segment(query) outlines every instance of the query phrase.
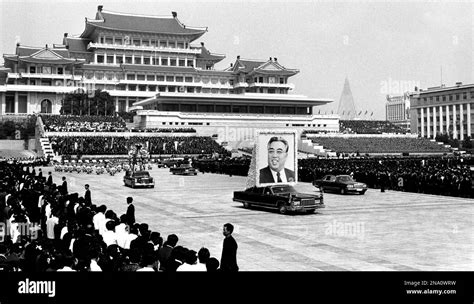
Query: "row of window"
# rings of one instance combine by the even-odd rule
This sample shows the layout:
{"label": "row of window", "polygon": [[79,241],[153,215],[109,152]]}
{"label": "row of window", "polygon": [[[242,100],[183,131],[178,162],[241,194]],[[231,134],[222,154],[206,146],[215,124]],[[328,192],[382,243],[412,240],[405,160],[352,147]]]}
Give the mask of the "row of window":
{"label": "row of window", "polygon": [[173,57],[168,57],[164,58],[143,56],[118,56],[102,54],[97,54],[96,59],[96,63],[101,64],[125,64],[148,65],[164,66],[185,67],[194,67],[194,63],[193,59],[185,59]]}
{"label": "row of window", "polygon": [[100,36],[98,42],[102,44],[117,45],[128,45],[150,47],[168,48],[187,49],[189,46],[188,42],[184,41],[179,41],[162,39],[158,39],[142,38],[126,36]]}
{"label": "row of window", "polygon": [[[456,94],[444,95],[425,97],[424,96],[423,101],[447,101],[460,100],[462,96],[463,101],[464,100],[468,99],[468,93],[466,92],[461,93],[463,94]],[[474,98],[474,91],[471,91],[470,93],[470,97],[471,99]]]}
{"label": "row of window", "polygon": [[[204,125],[204,123],[200,122],[187,122],[189,123],[181,122],[162,122],[162,125],[186,125],[186,124],[190,126],[197,126]],[[207,126],[211,125],[209,124],[211,123],[206,123]]]}
{"label": "row of window", "polygon": [[5,113],[19,113],[20,114],[27,113],[28,103],[28,96],[25,94],[18,94],[18,96],[17,111],[15,112],[15,93],[7,92],[5,96]]}
{"label": "row of window", "polygon": [[[199,87],[185,86],[149,85],[125,84],[121,84],[117,85],[113,84],[94,84],[94,89],[110,90],[152,92],[169,92],[192,93],[215,94],[240,94],[232,89],[203,88]],[[36,86],[34,85],[43,86],[65,86],[64,82],[60,80],[30,79],[10,79],[8,84],[27,85]],[[269,88],[267,89],[260,88],[259,90],[251,89],[246,89],[245,92],[255,93],[278,94],[286,94],[285,88],[277,90]],[[65,85],[70,86],[82,86],[79,82],[70,81]]]}
{"label": "row of window", "polygon": [[[263,83],[276,84],[278,79],[280,85],[281,84],[285,84],[287,83],[287,79],[283,77],[278,77],[280,78],[275,77],[275,76],[264,77],[260,76],[261,77],[254,77],[254,83]],[[249,82],[249,79],[247,79],[247,82]]]}
{"label": "row of window", "polygon": [[30,67],[26,70],[22,69],[17,70],[21,73],[28,71],[28,73],[33,74],[57,74],[61,75],[65,73],[70,74],[70,70],[65,70],[64,67],[42,66],[28,66]]}
{"label": "row of window", "polygon": [[[290,125],[294,127],[307,127],[305,126],[310,127],[327,127],[327,124],[306,124],[308,125],[304,124],[292,124]],[[287,128],[288,126],[289,128],[290,124],[286,124]]]}
{"label": "row of window", "polygon": [[[456,120],[458,123],[461,119],[460,115],[456,115]],[[447,120],[446,116],[443,116],[442,119],[443,122],[447,122]],[[450,122],[454,121],[453,120],[453,116],[451,114],[449,117]],[[463,115],[463,121],[467,121],[467,115]],[[439,123],[437,122],[441,122],[440,121],[439,117],[437,117],[434,122]],[[425,125],[428,121],[426,117],[425,117],[423,121],[425,122]],[[418,118],[418,122],[421,123],[421,118]],[[430,122],[433,122],[432,118],[431,120],[430,118]]]}

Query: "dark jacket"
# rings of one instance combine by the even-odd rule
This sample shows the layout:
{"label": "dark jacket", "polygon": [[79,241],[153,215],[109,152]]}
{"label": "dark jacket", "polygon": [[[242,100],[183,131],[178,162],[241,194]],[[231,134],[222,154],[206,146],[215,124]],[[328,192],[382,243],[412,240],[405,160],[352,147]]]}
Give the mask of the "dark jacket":
{"label": "dark jacket", "polygon": [[128,224],[131,225],[135,223],[135,209],[133,204],[129,204],[127,208],[127,212],[126,213]]}
{"label": "dark jacket", "polygon": [[237,251],[238,247],[237,243],[234,238],[230,235],[224,239],[223,243],[223,247],[220,265],[220,270],[225,271],[230,271],[235,272],[239,270],[239,268],[237,264]]}
{"label": "dark jacket", "polygon": [[[275,183],[277,182],[273,177],[271,170],[269,166],[266,167],[260,170],[259,182],[261,183]],[[284,168],[286,177],[288,182],[295,182],[295,175],[294,171]]]}
{"label": "dark jacket", "polygon": [[67,181],[63,181],[61,188],[61,194],[65,195],[69,192],[68,191]]}
{"label": "dark jacket", "polygon": [[88,206],[92,203],[91,200],[91,194],[90,190],[86,190],[85,192],[84,199],[85,204]]}

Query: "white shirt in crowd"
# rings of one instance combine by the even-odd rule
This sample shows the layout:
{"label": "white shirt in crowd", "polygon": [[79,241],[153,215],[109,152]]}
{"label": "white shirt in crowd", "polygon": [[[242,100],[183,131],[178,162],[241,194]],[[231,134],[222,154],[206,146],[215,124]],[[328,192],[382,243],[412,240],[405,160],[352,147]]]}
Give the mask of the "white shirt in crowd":
{"label": "white shirt in crowd", "polygon": [[155,272],[155,270],[151,267],[144,267],[139,269],[135,270],[138,272]]}
{"label": "white shirt in crowd", "polygon": [[61,230],[60,237],[61,240],[63,240],[64,236],[68,231],[67,225],[66,227],[65,225]]}
{"label": "white shirt in crowd", "polygon": [[206,272],[207,270],[206,265],[201,263],[194,264],[192,265],[185,263],[184,264],[178,267],[177,270],[177,271],[184,272],[188,272],[186,271],[193,272]]}
{"label": "white shirt in crowd", "polygon": [[102,271],[101,267],[100,267],[95,259],[91,259],[90,266],[90,271],[93,272],[100,272]]}
{"label": "white shirt in crowd", "polygon": [[126,224],[122,223],[115,227],[115,231],[116,235],[117,245],[122,248],[125,249],[130,249],[128,248],[130,247],[126,248],[128,242],[129,245],[130,241],[130,236],[128,231],[126,229]]}
{"label": "white shirt in crowd", "polygon": [[45,214],[46,218],[50,218],[52,213],[51,212],[51,206],[48,202],[45,208]]}
{"label": "white shirt in crowd", "polygon": [[102,234],[103,240],[105,242],[107,246],[109,246],[113,244],[117,244],[117,241],[116,234],[114,231],[108,230]]}
{"label": "white shirt in crowd", "polygon": [[54,239],[55,237],[54,232],[54,228],[59,222],[59,218],[54,216],[52,216],[48,218],[46,222],[47,230],[47,238],[50,239]]}
{"label": "white shirt in crowd", "polygon": [[63,268],[57,270],[57,272],[74,272],[76,271],[72,269],[72,268],[68,266],[64,266]]}
{"label": "white shirt in crowd", "polygon": [[99,230],[99,234],[103,235],[102,234],[106,231],[106,229],[105,225],[106,221],[104,213],[100,212],[98,212],[95,216],[94,214],[93,220],[94,228],[97,230]]}

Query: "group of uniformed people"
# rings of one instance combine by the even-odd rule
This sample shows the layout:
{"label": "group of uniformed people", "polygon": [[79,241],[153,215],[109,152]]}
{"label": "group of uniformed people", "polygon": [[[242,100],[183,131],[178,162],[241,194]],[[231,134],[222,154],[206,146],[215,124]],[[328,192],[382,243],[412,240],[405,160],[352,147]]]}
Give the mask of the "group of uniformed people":
{"label": "group of uniformed people", "polygon": [[[131,166],[125,162],[118,162],[80,163],[74,163],[70,162],[64,163],[58,163],[60,162],[54,164],[54,170],[58,172],[83,173],[91,174],[95,173],[95,174],[99,175],[107,173],[113,176],[117,173],[130,170]],[[145,169],[152,170],[152,165],[149,163],[145,165],[141,165],[141,169]],[[136,166],[135,170],[138,170],[140,167]]]}
{"label": "group of uniformed people", "polygon": [[83,173],[92,174],[94,173],[98,175],[106,173],[110,174],[112,176],[125,170],[125,171],[130,170],[130,165],[126,163],[119,162],[115,163],[110,162],[108,163],[58,163],[54,164],[54,170],[58,172]]}

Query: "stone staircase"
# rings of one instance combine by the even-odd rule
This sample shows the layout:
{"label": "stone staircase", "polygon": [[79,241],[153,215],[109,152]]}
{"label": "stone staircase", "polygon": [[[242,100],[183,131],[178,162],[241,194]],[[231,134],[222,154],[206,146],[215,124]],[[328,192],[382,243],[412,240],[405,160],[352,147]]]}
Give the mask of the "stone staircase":
{"label": "stone staircase", "polygon": [[55,155],[48,137],[41,137],[39,140],[40,142],[42,154],[44,157],[48,157],[49,156],[53,159]]}
{"label": "stone staircase", "polygon": [[301,152],[310,154],[319,155],[325,154],[327,151],[322,147],[324,146],[314,144],[311,140],[312,139],[301,139],[299,142],[298,146],[298,150]]}

